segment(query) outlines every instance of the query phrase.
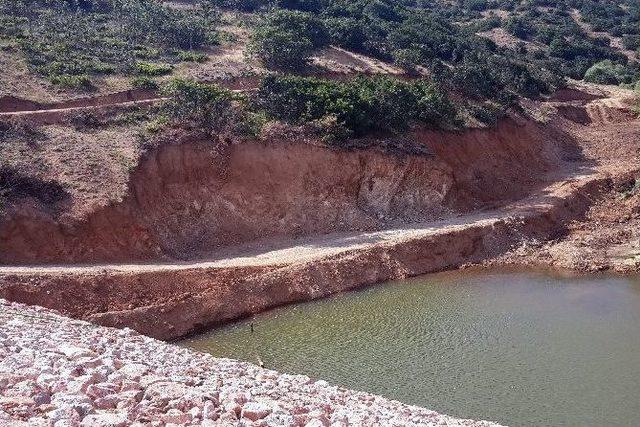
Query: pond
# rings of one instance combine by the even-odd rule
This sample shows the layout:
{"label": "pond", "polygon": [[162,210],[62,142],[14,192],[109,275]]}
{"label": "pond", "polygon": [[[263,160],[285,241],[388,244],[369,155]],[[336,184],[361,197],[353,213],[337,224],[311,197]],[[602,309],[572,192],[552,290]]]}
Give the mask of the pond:
{"label": "pond", "polygon": [[491,420],[512,426],[627,426],[640,424],[640,279],[604,275],[567,277],[545,272],[481,271],[468,270],[430,275],[386,284],[313,302],[287,306],[185,340],[180,344],[218,356],[256,362],[258,355],[268,368],[290,373],[301,373],[350,388],[370,392],[458,417]]}

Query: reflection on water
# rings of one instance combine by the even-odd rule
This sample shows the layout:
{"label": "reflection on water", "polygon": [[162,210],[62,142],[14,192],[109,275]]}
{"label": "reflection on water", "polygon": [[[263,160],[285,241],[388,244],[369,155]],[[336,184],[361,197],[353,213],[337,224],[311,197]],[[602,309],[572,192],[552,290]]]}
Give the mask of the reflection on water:
{"label": "reflection on water", "polygon": [[482,271],[446,273],[393,283],[320,301],[281,308],[253,318],[254,332],[250,331],[249,321],[240,322],[187,340],[181,344],[216,355],[255,362],[259,354],[267,367],[293,373],[302,373],[352,388],[371,392],[459,417],[494,420],[512,426],[621,426],[640,425],[640,279],[603,276],[565,278],[530,272],[524,273]]}

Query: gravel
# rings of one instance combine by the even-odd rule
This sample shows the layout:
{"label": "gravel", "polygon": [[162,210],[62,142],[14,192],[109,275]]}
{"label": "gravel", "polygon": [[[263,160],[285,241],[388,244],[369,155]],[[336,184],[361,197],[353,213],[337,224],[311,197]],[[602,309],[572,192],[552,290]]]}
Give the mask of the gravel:
{"label": "gravel", "polygon": [[128,329],[107,328],[61,316],[50,310],[0,300],[0,425],[116,427],[120,426],[209,425],[258,426],[338,426],[357,425],[414,426],[498,426],[492,422],[455,419],[423,408],[411,406],[370,394],[344,389],[306,376],[283,374],[247,363],[213,357],[152,339]]}

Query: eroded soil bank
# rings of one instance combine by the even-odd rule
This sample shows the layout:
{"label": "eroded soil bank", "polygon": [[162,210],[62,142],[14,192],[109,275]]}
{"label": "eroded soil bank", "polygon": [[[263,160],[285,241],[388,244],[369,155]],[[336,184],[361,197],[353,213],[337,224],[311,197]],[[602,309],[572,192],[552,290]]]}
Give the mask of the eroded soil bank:
{"label": "eroded soil bank", "polygon": [[[629,117],[625,93],[578,96],[568,91],[562,99],[525,105],[528,115],[506,118],[494,128],[451,132],[416,131],[406,137],[420,151],[397,150],[398,142],[384,145],[395,150],[373,149],[336,150],[309,140],[235,142],[219,145],[202,140],[167,143],[145,154],[129,175],[127,190],[112,200],[102,187],[110,184],[104,179],[92,184],[103,199],[85,205],[80,192],[49,206],[33,198],[22,198],[6,211],[0,222],[0,296],[11,300],[58,309],[65,314],[110,326],[128,326],[153,337],[170,339],[279,305],[312,299],[375,283],[478,263],[498,258],[511,263],[514,250],[539,242],[559,241],[591,214],[594,204],[615,194],[619,178],[635,172],[638,121]],[[583,109],[593,120],[588,125],[566,118],[558,107],[565,105]],[[89,172],[79,178],[90,183],[93,177]]]}
{"label": "eroded soil bank", "polygon": [[27,199],[15,205],[0,221],[1,263],[12,264],[136,261],[156,259],[191,259],[204,256],[217,249],[268,238],[296,238],[338,231],[375,230],[403,224],[433,220],[471,211],[476,208],[498,206],[522,197],[544,184],[548,171],[559,170],[563,160],[578,157],[578,146],[568,136],[525,119],[506,119],[494,129],[457,132],[421,132],[411,136],[428,154],[387,153],[376,149],[340,150],[301,141],[238,142],[222,146],[209,141],[198,141],[163,145],[147,154],[130,176],[128,192],[123,199],[85,213],[82,218],[70,218],[46,208]]}

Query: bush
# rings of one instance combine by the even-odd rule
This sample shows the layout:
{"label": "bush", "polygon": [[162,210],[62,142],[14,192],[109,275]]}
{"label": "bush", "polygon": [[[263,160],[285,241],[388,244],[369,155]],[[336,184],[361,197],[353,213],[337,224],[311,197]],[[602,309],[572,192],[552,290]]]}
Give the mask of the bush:
{"label": "bush", "polygon": [[173,69],[173,66],[166,64],[158,64],[143,62],[137,62],[136,65],[136,70],[138,74],[149,77],[166,75],[172,73]]}
{"label": "bush", "polygon": [[157,82],[151,78],[147,76],[137,76],[132,81],[132,87],[142,89],[155,90],[159,88],[159,86]]}
{"label": "bush", "polygon": [[206,20],[189,16],[180,16],[178,17],[172,17],[163,22],[162,27],[165,39],[170,46],[177,47],[184,49],[196,49],[201,47],[206,44],[208,35],[207,24]]}
{"label": "bush", "polygon": [[291,9],[309,12],[319,12],[322,8],[326,6],[326,1],[322,0],[276,0],[276,4],[280,7],[288,9]]}
{"label": "bush", "polygon": [[42,132],[39,128],[28,122],[19,120],[11,120],[7,121],[0,121],[0,141],[21,141],[26,142],[32,145],[36,145],[37,142],[46,138],[46,134]]}
{"label": "bush", "polygon": [[257,10],[266,5],[264,0],[209,0],[209,2],[212,6],[225,9],[239,10],[245,12],[252,12]]}
{"label": "bush", "polygon": [[267,67],[288,70],[298,70],[307,65],[309,58],[314,51],[329,44],[329,37],[323,22],[307,13],[295,11],[278,10],[267,15],[258,25],[252,37],[251,50]]}
{"label": "bush", "polygon": [[176,54],[180,60],[187,62],[193,62],[202,63],[207,62],[209,58],[206,54],[192,51],[180,51]]}
{"label": "bush", "polygon": [[68,197],[67,191],[60,183],[27,175],[17,169],[12,167],[2,166],[0,169],[0,198],[9,202],[29,197],[34,198],[45,204],[54,204],[63,200]]}
{"label": "bush", "polygon": [[361,77],[348,82],[327,81],[313,78],[270,76],[264,79],[257,95],[257,105],[274,118],[300,124],[318,121],[326,121],[331,117],[355,135],[362,135],[376,130],[394,132],[406,130],[411,124],[419,122],[436,127],[444,126],[453,123],[456,115],[455,109],[444,94],[428,83],[420,81],[410,83],[388,78],[369,78]]}
{"label": "bush", "polygon": [[624,67],[620,64],[616,64],[609,60],[605,60],[597,63],[590,67],[585,73],[584,80],[588,82],[602,84],[612,84],[616,85],[621,83],[624,77],[625,71]]}
{"label": "bush", "polygon": [[67,89],[77,89],[85,91],[92,91],[96,89],[92,82],[89,76],[85,75],[55,75],[50,79],[53,84]]}
{"label": "bush", "polygon": [[206,84],[184,79],[175,79],[163,88],[163,94],[169,98],[164,107],[165,114],[173,121],[177,123],[194,125],[208,131],[221,131],[237,125],[235,112],[237,111],[233,103],[235,96],[231,91],[214,84]]}
{"label": "bush", "polygon": [[506,30],[513,35],[521,39],[525,40],[531,37],[535,34],[535,29],[531,25],[530,21],[526,18],[522,17],[509,17],[506,21],[504,25]]}
{"label": "bush", "polygon": [[347,49],[350,49],[360,51],[364,48],[366,37],[360,24],[355,18],[341,17],[332,17],[324,20],[325,25],[329,34],[332,43]]}
{"label": "bush", "polygon": [[626,35],[622,37],[622,41],[623,45],[626,49],[635,51],[636,50],[640,48],[640,35]]}

